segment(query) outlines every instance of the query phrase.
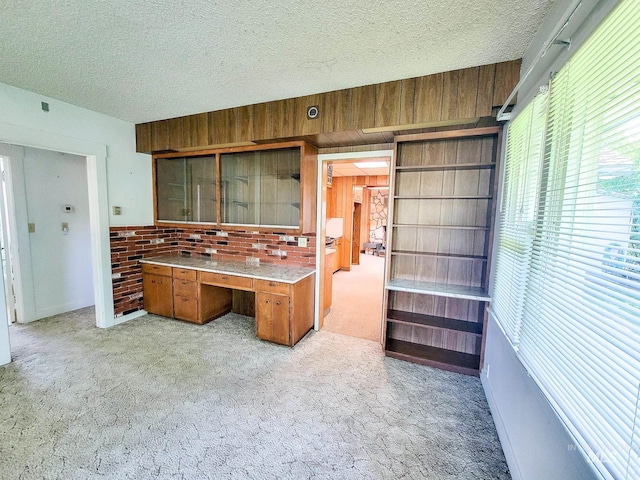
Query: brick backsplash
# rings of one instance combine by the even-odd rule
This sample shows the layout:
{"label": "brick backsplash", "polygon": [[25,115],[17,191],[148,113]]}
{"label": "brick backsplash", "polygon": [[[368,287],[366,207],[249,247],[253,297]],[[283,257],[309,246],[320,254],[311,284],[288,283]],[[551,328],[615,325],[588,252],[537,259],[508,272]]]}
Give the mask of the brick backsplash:
{"label": "brick backsplash", "polygon": [[270,263],[315,266],[316,237],[305,235],[308,239],[307,247],[297,247],[297,239],[284,232],[224,231],[217,229],[187,228],[170,228],[151,226],[110,227],[111,247],[112,278],[115,315],[122,316],[143,309],[142,286],[142,277],[140,259],[165,254],[182,254],[207,258],[246,261],[247,257],[257,258],[263,263]]}

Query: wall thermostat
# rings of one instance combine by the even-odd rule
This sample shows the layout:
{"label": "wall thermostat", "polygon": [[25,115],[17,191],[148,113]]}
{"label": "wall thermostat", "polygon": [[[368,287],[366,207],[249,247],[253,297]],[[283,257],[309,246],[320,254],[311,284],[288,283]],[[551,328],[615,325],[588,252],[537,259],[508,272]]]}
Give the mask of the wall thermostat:
{"label": "wall thermostat", "polygon": [[318,117],[319,113],[319,107],[317,106],[309,106],[307,110],[307,115],[308,119],[315,119]]}
{"label": "wall thermostat", "polygon": [[62,208],[65,213],[71,213],[75,212],[75,208],[71,205],[63,205],[63,207]]}

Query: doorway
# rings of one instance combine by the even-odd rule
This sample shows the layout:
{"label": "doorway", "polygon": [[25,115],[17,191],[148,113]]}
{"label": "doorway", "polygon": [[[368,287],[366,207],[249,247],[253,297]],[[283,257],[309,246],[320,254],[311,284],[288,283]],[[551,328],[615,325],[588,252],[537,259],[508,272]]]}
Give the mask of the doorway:
{"label": "doorway", "polygon": [[[8,314],[13,304],[17,306],[15,316],[20,324],[93,305],[95,296],[93,277],[90,216],[86,157],[34,148],[2,145],[4,180],[3,198],[9,208],[3,209],[4,226],[15,226],[4,230],[8,232],[8,244],[12,253],[5,258],[4,266]],[[15,286],[15,298],[9,290],[10,284]]]}
{"label": "doorway", "polygon": [[[384,249],[365,248],[370,242],[371,224],[374,214],[377,220],[384,217],[386,226],[386,216],[370,205],[379,188],[388,188],[390,165],[393,151],[381,151],[319,155],[319,179],[318,183],[319,201],[319,238],[325,237],[327,242],[318,242],[317,266],[320,272],[328,267],[334,269],[335,273],[324,271],[322,275],[317,275],[323,299],[330,297],[329,302],[324,302],[317,328],[380,342],[382,331],[382,311],[385,262]],[[332,166],[331,184],[327,186],[327,164]],[[337,259],[331,258],[332,250],[336,250]],[[333,260],[323,262],[327,257]],[[342,228],[335,230],[336,224]]]}

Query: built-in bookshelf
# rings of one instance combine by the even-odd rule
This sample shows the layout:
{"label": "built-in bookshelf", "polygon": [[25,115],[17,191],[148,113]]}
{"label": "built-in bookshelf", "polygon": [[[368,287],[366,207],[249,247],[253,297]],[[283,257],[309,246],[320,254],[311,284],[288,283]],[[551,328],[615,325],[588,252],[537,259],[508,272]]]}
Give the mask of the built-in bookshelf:
{"label": "built-in bookshelf", "polygon": [[487,292],[499,161],[500,126],[456,131],[400,136],[395,138],[395,152],[391,178],[390,221],[385,303],[386,315],[384,338],[385,352],[388,356],[474,375],[479,374],[484,337],[485,308],[490,300]]}

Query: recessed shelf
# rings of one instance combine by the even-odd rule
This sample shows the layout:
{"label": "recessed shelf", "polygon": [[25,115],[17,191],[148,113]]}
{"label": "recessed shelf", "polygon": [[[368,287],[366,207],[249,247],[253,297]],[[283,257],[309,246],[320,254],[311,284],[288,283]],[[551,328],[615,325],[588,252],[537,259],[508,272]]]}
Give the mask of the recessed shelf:
{"label": "recessed shelf", "polygon": [[484,256],[465,255],[459,254],[442,253],[434,252],[425,252],[409,251],[400,250],[396,251],[392,251],[390,255],[413,256],[421,256],[436,257],[457,259],[464,260],[477,260],[486,261],[488,257]]}
{"label": "recessed shelf", "polygon": [[387,320],[392,323],[398,323],[410,325],[418,327],[424,327],[451,330],[477,335],[482,335],[483,326],[479,323],[423,314],[396,310],[389,310],[387,313]]}
{"label": "recessed shelf", "polygon": [[475,376],[479,375],[480,356],[466,353],[443,349],[421,344],[412,343],[394,339],[387,339],[386,345],[385,354],[390,357],[414,362],[432,366],[439,368]]}
{"label": "recessed shelf", "polygon": [[472,169],[493,168],[497,165],[494,163],[461,163],[459,164],[450,164],[446,165],[442,164],[436,165],[427,165],[405,166],[396,166],[396,170],[400,172],[413,171],[445,170],[464,169]]}
{"label": "recessed shelf", "polygon": [[490,297],[483,288],[448,284],[404,279],[391,279],[385,287],[388,290],[424,294],[428,294],[436,296],[482,301],[490,301]]}

